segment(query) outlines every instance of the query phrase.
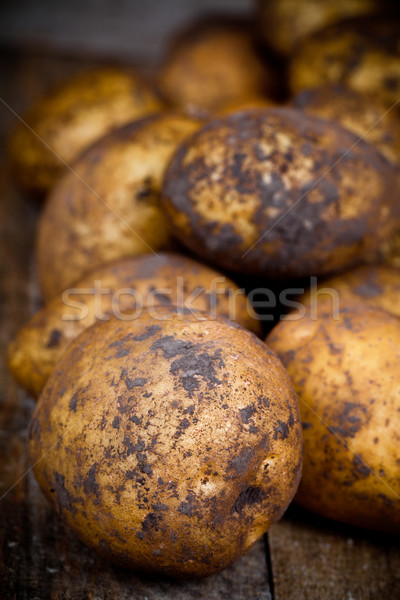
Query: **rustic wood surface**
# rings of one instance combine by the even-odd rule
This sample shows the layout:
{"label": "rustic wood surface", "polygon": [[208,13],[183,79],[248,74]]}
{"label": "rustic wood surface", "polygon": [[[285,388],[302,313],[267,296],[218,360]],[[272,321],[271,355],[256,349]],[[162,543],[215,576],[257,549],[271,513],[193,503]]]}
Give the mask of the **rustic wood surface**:
{"label": "rustic wood surface", "polygon": [[4,352],[9,339],[40,304],[32,256],[35,227],[40,207],[19,193],[13,184],[8,171],[6,142],[16,119],[10,109],[19,114],[47,88],[87,65],[80,60],[36,54],[2,52],[0,60],[0,157],[0,499],[0,598],[32,600],[63,599],[90,599],[189,600],[193,599],[328,600],[396,600],[400,598],[400,552],[398,540],[358,530],[317,518],[297,508],[291,508],[283,520],[272,528],[265,540],[261,541],[242,559],[222,573],[201,581],[174,582],[164,579],[144,578],[116,568],[100,559],[87,549],[66,530],[49,508],[30,472],[26,449],[27,428],[34,404],[13,382],[5,367]]}

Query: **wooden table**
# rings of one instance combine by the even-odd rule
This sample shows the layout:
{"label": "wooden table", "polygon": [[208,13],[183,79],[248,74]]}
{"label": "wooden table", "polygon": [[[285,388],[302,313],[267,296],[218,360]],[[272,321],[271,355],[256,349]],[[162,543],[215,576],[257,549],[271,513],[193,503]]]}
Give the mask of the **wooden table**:
{"label": "wooden table", "polygon": [[12,380],[5,365],[4,354],[8,341],[39,305],[40,300],[37,288],[33,258],[33,243],[36,223],[40,207],[15,189],[8,172],[6,143],[9,133],[17,118],[44,90],[85,66],[84,61],[50,53],[37,54],[25,51],[2,51],[0,61],[0,134],[1,138],[0,207],[0,520],[0,598],[33,600],[64,599],[89,599],[188,600],[192,599],[317,600],[396,600],[400,598],[400,552],[398,540],[358,530],[315,517],[295,507],[289,509],[285,517],[242,559],[222,573],[200,581],[173,582],[165,579],[145,578],[116,568],[100,559],[78,541],[62,524],[47,505],[29,469],[27,454],[27,429],[34,402],[22,392]]}

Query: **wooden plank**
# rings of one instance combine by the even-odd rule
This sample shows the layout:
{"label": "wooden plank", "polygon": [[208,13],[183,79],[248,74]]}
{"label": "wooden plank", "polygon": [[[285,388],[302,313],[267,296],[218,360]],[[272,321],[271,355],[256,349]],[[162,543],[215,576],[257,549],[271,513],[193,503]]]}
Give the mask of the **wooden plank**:
{"label": "wooden plank", "polygon": [[[258,543],[246,556],[222,573],[200,581],[176,582],[165,579],[143,578],[117,568],[99,558],[82,544],[67,530],[48,506],[29,470],[27,451],[27,427],[35,403],[18,389],[8,373],[4,361],[7,342],[38,305],[38,296],[34,274],[32,252],[35,228],[39,207],[17,192],[4,168],[0,172],[0,435],[0,595],[2,599],[43,600],[79,599],[160,600],[168,599],[189,600],[196,598],[240,600],[250,598],[258,600],[271,600],[263,542]],[[33,56],[27,58],[2,55],[0,90],[0,96],[18,113],[45,89],[82,67],[82,63],[61,58]],[[16,118],[2,105],[0,109],[1,165],[6,163],[6,140]]]}
{"label": "wooden plank", "polygon": [[270,529],[269,540],[274,583],[274,600],[318,600],[397,600],[400,596],[400,551],[398,538],[386,536],[337,523],[312,514],[298,507],[292,506],[281,521]]}

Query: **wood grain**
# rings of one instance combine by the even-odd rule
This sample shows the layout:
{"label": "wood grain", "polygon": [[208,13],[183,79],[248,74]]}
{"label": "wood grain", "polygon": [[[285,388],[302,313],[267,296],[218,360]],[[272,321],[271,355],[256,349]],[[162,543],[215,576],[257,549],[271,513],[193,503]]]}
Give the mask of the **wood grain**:
{"label": "wood grain", "polygon": [[307,600],[321,599],[326,600],[379,600],[400,598],[400,551],[398,538],[381,535],[341,524],[314,515],[298,507],[292,505],[281,522],[270,529],[269,538],[274,585],[274,600],[296,600],[300,598]]}

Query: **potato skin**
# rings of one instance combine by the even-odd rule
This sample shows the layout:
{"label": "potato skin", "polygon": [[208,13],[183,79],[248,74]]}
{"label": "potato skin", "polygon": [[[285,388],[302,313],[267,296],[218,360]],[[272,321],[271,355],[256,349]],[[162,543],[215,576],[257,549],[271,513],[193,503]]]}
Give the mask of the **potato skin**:
{"label": "potato skin", "polygon": [[289,69],[289,82],[293,92],[332,83],[339,83],[361,93],[375,94],[390,107],[397,102],[400,95],[400,55],[398,49],[400,37],[400,23],[399,19],[371,18],[365,17],[346,21],[330,26],[304,39],[295,50]]}
{"label": "potato skin", "polygon": [[268,337],[267,342],[277,353],[288,370],[299,398],[303,425],[304,457],[302,478],[295,501],[318,514],[350,524],[400,534],[400,465],[399,461],[400,399],[399,392],[400,320],[379,309],[351,304],[342,305],[339,322],[332,319],[330,305],[321,305],[317,321],[307,316],[299,321],[280,322]]}
{"label": "potato skin", "polygon": [[293,106],[309,114],[325,119],[335,121],[377,147],[388,160],[398,167],[400,160],[400,122],[398,113],[394,111],[388,111],[386,103],[373,95],[360,93],[338,84],[319,87],[302,91],[296,95],[292,102]]}
{"label": "potato skin", "polygon": [[[14,377],[30,394],[37,397],[70,342],[98,320],[108,320],[112,314],[124,320],[134,320],[146,311],[146,305],[153,307],[157,305],[180,305],[188,310],[199,310],[230,318],[256,334],[261,335],[261,325],[248,305],[246,297],[233,282],[217,271],[189,258],[171,253],[161,253],[156,256],[152,255],[122,259],[95,270],[76,284],[75,291],[65,298],[57,297],[35,314],[19,332],[8,348],[8,366]],[[101,296],[93,294],[96,288],[100,289],[99,283],[103,291]],[[70,318],[82,316],[84,310],[86,315],[77,321]]]}
{"label": "potato skin", "polygon": [[[311,302],[316,302],[316,310],[321,300],[324,311],[328,302],[333,306],[331,290],[335,290],[339,298],[339,307],[345,306],[349,303],[357,305],[365,305],[383,310],[396,317],[400,317],[400,270],[384,265],[365,265],[347,272],[339,276],[326,279],[318,284],[320,289],[317,297],[313,299],[311,291],[307,292],[297,300],[304,305],[309,306]],[[322,289],[327,289],[328,293],[322,293]]]}
{"label": "potato skin", "polygon": [[127,256],[139,255],[169,247],[170,235],[165,218],[159,207],[159,198],[161,183],[166,167],[177,145],[200,126],[200,122],[181,115],[169,114],[160,114],[132,123],[112,132],[89,149],[74,166],[75,173],[66,173],[52,190],[39,222],[37,238],[37,258],[39,279],[44,298],[48,300],[60,294],[90,271],[108,262]]}
{"label": "potato skin", "polygon": [[64,161],[70,166],[83,150],[112,129],[131,121],[161,110],[163,105],[152,90],[135,75],[121,69],[105,68],[79,74],[39,101],[23,119],[36,134],[20,122],[12,137],[10,151],[15,175],[22,187],[39,195],[46,193],[57,181],[65,169]]}
{"label": "potato skin", "polygon": [[396,171],[376,149],[338,125],[307,115],[296,109],[271,108],[247,110],[211,121],[180,146],[167,170],[162,195],[162,203],[172,229],[176,236],[197,254],[225,268],[264,276],[283,277],[296,277],[335,272],[362,262],[364,253],[373,248],[393,231],[398,213]]}
{"label": "potato skin", "polygon": [[192,114],[211,114],[222,111],[226,106],[236,102],[245,102],[251,98],[274,94],[275,88],[274,76],[271,69],[259,58],[252,36],[250,24],[243,20],[227,19],[210,21],[206,19],[195,24],[177,38],[171,48],[160,73],[159,82],[160,89],[169,102]]}
{"label": "potato skin", "polygon": [[245,552],[285,510],[296,489],[301,469],[301,429],[297,404],[288,376],[276,356],[252,334],[225,321],[199,321],[196,317],[172,318],[162,321],[146,318],[130,323],[112,321],[96,325],[83,333],[66,351],[40,397],[30,428],[30,454],[36,477],[49,502],[80,539],[103,556],[125,567],[179,577],[204,576],[222,569]]}
{"label": "potato skin", "polygon": [[291,54],[300,40],[313,32],[321,29],[328,25],[356,15],[365,15],[380,12],[383,3],[376,0],[258,0],[259,31],[267,43],[278,52],[285,55]]}

